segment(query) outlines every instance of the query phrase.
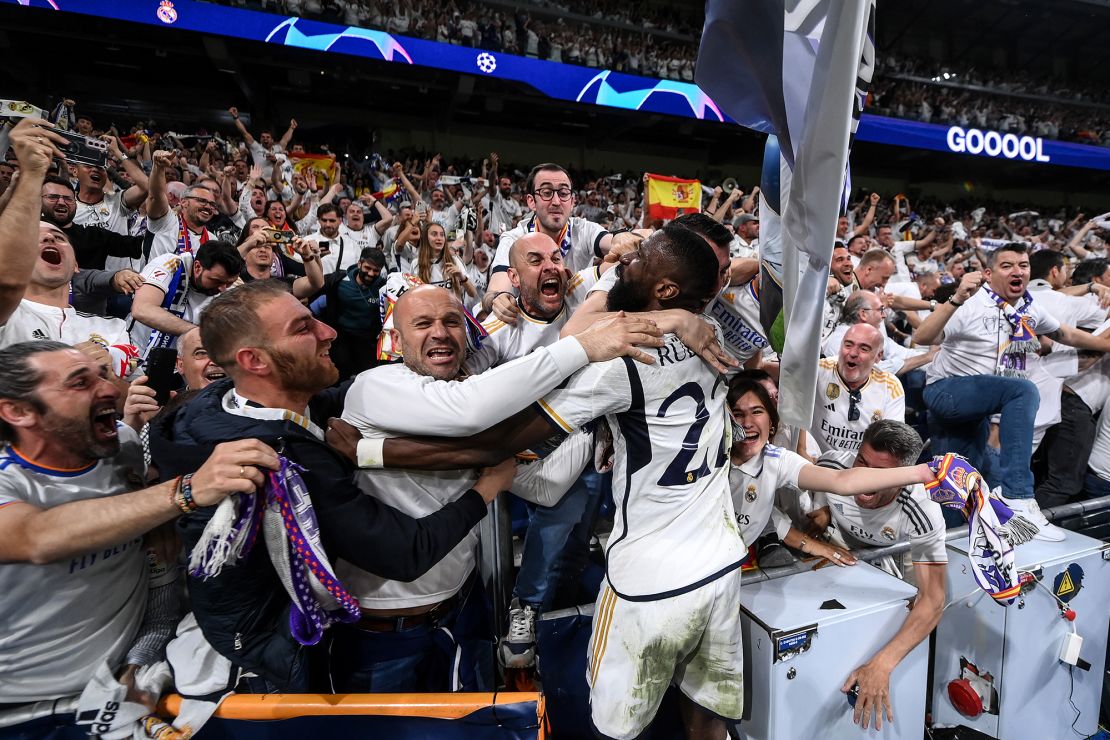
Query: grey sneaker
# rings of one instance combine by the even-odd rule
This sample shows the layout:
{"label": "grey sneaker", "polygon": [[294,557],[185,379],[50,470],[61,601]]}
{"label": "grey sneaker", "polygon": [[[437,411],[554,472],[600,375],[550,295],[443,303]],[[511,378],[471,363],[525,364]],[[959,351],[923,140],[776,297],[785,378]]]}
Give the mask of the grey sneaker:
{"label": "grey sneaker", "polygon": [[518,599],[514,598],[510,606],[508,632],[499,642],[497,654],[499,661],[504,668],[515,669],[529,668],[535,664],[535,631],[536,611],[529,605],[521,605]]}

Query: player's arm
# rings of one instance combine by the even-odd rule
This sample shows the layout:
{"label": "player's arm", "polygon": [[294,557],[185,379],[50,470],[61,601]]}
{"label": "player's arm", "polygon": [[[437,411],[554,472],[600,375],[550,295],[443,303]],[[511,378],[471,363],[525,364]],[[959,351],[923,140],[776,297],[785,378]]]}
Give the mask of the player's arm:
{"label": "player's arm", "polygon": [[919,483],[924,484],[935,480],[936,476],[926,463],[912,466],[892,468],[850,468],[843,470],[827,468],[819,465],[807,465],[800,470],[798,479],[800,488],[811,491],[831,493],[836,495],[851,496],[892,488],[897,488]]}
{"label": "player's arm", "polygon": [[[174,480],[138,491],[71,502],[45,509],[19,501],[0,505],[0,562],[50,563],[114,545],[140,535],[178,516],[182,512],[172,497],[178,482]],[[212,455],[191,478],[193,500],[200,506],[213,506],[231,493],[251,492],[264,484],[264,474],[257,468],[278,469],[278,461],[273,449],[258,440],[249,439],[219,444]]]}
{"label": "player's arm", "polygon": [[943,613],[946,575],[946,563],[914,563],[914,571],[919,591],[909,615],[895,636],[865,664],[853,671],[841,689],[846,692],[859,684],[859,693],[856,701],[853,720],[864,728],[868,727],[874,713],[874,730],[880,730],[884,715],[889,723],[893,723],[893,710],[890,699],[889,676],[901,660],[934,630]]}
{"label": "player's arm", "polygon": [[[432,434],[462,436],[476,434],[499,422],[551,391],[570,375],[588,364],[628,356],[648,364],[654,361],[638,346],[661,346],[660,329],[646,319],[617,316],[607,322],[600,322],[575,337],[563,339],[550,346],[539,348],[525,356],[460,382],[427,382],[417,385],[397,384],[386,397],[356,381],[346,400],[344,419],[361,428],[385,429],[398,434]],[[368,383],[373,381],[372,374],[364,377]]]}

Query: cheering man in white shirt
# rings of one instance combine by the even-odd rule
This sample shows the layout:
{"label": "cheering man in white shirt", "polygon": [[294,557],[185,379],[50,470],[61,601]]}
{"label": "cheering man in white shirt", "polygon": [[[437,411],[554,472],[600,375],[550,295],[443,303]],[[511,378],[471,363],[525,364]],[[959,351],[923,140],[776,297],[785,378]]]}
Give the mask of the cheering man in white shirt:
{"label": "cheering man in white shirt", "polygon": [[967,456],[978,469],[988,461],[985,452],[990,416],[1000,413],[1001,469],[989,473],[991,481],[998,484],[1006,504],[1039,527],[1038,539],[1061,541],[1065,535],[1047,521],[1034,498],[1033,477],[1030,466],[1034,422],[1040,399],[1035,384],[1026,378],[1027,353],[1037,349],[1039,334],[1080,349],[1110,351],[1110,337],[1091,335],[1057,321],[1026,289],[1031,271],[1026,245],[1012,242],[991,253],[985,273],[966,273],[952,298],[935,309],[913,334],[919,344],[940,344],[940,350],[928,367],[924,396],[929,412],[930,434],[934,450],[954,451]]}
{"label": "cheering man in white shirt", "polygon": [[883,336],[878,329],[866,322],[854,325],[842,337],[838,357],[820,359],[817,380],[817,387],[811,433],[823,451],[833,449],[854,452],[858,450],[865,431],[871,423],[880,419],[905,420],[905,399],[902,385],[896,376],[876,368],[875,364],[883,348]]}

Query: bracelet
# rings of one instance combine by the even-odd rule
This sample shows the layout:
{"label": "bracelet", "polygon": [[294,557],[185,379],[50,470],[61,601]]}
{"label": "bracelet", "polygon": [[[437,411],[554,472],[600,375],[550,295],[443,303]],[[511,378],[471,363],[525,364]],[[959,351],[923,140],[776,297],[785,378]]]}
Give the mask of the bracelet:
{"label": "bracelet", "polygon": [[180,477],[175,498],[175,502],[179,508],[184,513],[191,513],[196,511],[199,507],[194,500],[191,489],[191,484],[192,474],[188,474]]}
{"label": "bracelet", "polygon": [[809,540],[808,536],[803,535],[800,543],[799,544],[798,549],[804,554],[809,554],[805,547],[805,546]]}
{"label": "bracelet", "polygon": [[957,302],[953,299],[955,298],[951,298],[946,302],[956,308],[958,308],[965,304],[958,302]]}

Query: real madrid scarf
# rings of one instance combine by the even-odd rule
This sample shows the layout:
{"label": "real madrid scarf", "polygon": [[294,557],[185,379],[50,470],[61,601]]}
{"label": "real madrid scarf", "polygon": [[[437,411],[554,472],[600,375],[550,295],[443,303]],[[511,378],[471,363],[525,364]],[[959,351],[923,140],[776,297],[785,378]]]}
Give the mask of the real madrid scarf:
{"label": "real madrid scarf", "polygon": [[959,511],[967,518],[969,526],[968,556],[973,576],[977,584],[998,603],[1008,606],[1019,595],[1020,585],[1015,564],[1014,546],[1030,540],[1037,532],[1036,526],[1015,513],[1001,501],[991,495],[980,473],[964,458],[953,453],[935,457],[928,465],[937,477],[925,487],[931,499],[943,506]]}
{"label": "real madrid scarf", "polygon": [[1004,315],[1011,328],[1010,337],[999,345],[996,374],[1007,377],[1026,378],[1026,353],[1037,349],[1039,345],[1035,334],[1027,321],[1028,313],[1033,301],[1031,294],[1025,291],[1019,304],[1015,307],[1004,300],[988,286],[983,286],[987,293]]}
{"label": "real madrid scarf", "polygon": [[[565,259],[572,247],[572,236],[570,219],[568,218],[556,240],[559,243],[562,256]],[[536,232],[536,228],[538,217],[534,215],[528,224],[526,231],[530,233]]]}
{"label": "real madrid scarf", "polygon": [[[248,556],[261,532],[272,563],[293,604],[289,619],[290,634],[302,645],[316,645],[329,625],[339,622],[350,623],[360,618],[359,605],[337,578],[322,545],[311,499],[300,474],[302,468],[279,453],[280,470],[268,473],[264,489],[253,494],[236,494],[221,501],[190,555],[189,570],[191,575],[204,579],[217,575],[225,565],[233,564]],[[250,406],[232,388],[223,398],[223,410],[239,415],[263,419],[290,421],[306,429],[322,441],[324,432],[306,417],[287,410]]]}

